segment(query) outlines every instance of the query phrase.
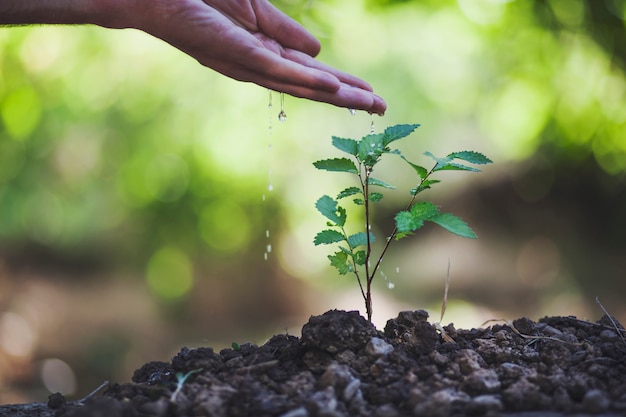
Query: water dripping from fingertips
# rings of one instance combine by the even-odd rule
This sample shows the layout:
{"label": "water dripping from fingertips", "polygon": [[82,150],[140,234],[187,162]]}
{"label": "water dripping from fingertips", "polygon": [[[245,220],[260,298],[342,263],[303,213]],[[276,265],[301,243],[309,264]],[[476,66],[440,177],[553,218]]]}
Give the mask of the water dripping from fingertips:
{"label": "water dripping from fingertips", "polygon": [[280,111],[278,115],[278,121],[281,122],[281,123],[286,121],[287,120],[287,116],[284,109],[284,93],[281,92],[280,95]]}

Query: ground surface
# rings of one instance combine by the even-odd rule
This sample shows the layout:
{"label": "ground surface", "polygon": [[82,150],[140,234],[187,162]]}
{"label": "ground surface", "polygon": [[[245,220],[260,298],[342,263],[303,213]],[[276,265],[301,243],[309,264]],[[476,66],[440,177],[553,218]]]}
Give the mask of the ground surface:
{"label": "ground surface", "polygon": [[[319,417],[366,416],[392,417],[411,416],[550,416],[577,415],[626,416],[626,333],[620,325],[605,315],[597,324],[570,317],[548,317],[535,322],[525,318],[483,329],[456,330],[451,326],[445,327],[445,336],[428,320],[425,311],[404,312],[388,322],[383,332],[376,329],[356,312],[330,311],[320,316],[315,316],[302,328],[302,336],[277,335],[261,346],[246,344],[216,353],[211,348],[183,349],[169,362],[151,362],[136,371],[132,383],[111,384],[102,395],[97,395],[81,404],[66,403],[60,395],[52,396],[48,405],[32,404],[28,414],[19,414],[21,409],[0,408],[0,416],[125,416],[238,416]],[[189,376],[181,385],[176,382],[184,375]]]}

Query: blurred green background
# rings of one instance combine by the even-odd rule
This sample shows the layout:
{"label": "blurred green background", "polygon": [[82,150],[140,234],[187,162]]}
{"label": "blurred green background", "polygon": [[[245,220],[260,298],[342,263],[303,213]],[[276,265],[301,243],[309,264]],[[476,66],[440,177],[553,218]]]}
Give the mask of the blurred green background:
{"label": "blurred green background", "polygon": [[[554,0],[548,1],[480,0],[396,1],[282,0],[274,4],[301,22],[323,42],[320,60],[368,80],[390,106],[383,119],[285,96],[286,122],[279,124],[280,94],[222,77],[160,41],[133,30],[114,31],[91,27],[0,27],[0,403],[46,400],[49,390],[82,396],[104,380],[129,381],[133,371],[148,360],[168,360],[182,345],[224,348],[234,341],[259,343],[279,332],[297,334],[308,316],[333,308],[365,310],[353,277],[339,277],[327,264],[328,247],[313,247],[312,238],[325,224],[313,205],[319,196],[342,189],[341,177],[313,169],[312,161],[338,155],[330,143],[331,136],[359,138],[368,133],[372,119],[377,131],[398,123],[422,123],[422,127],[399,147],[415,162],[428,164],[423,151],[441,154],[468,149],[483,152],[496,162],[479,174],[444,172],[442,185],[425,196],[470,223],[480,240],[462,240],[433,226],[391,248],[374,293],[374,319],[379,328],[400,310],[424,308],[437,321],[449,261],[451,285],[445,321],[464,327],[480,326],[485,320],[572,314],[593,321],[603,314],[595,296],[611,314],[626,322],[626,255],[626,0]],[[389,233],[394,211],[405,204],[412,171],[391,161],[376,176],[400,187],[377,206],[375,234]]]}

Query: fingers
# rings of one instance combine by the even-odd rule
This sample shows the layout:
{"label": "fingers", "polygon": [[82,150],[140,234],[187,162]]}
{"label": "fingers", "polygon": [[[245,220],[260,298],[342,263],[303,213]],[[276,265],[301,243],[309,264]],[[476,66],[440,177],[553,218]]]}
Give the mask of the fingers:
{"label": "fingers", "polygon": [[[284,57],[267,49],[258,48],[250,51],[246,59],[240,62],[237,66],[225,65],[221,62],[213,62],[209,66],[225,75],[238,80],[252,82],[270,89],[287,93],[294,96],[327,103],[342,107],[365,111],[383,115],[386,109],[386,105],[383,99],[373,93],[371,87],[363,80],[335,69],[327,65],[320,63],[313,58],[296,51],[283,51]],[[286,59],[289,57],[297,60]]]}
{"label": "fingers", "polygon": [[373,89],[369,83],[357,77],[339,70],[329,65],[323,63],[313,58],[298,51],[288,49],[283,52],[284,58],[300,64],[309,68],[313,68],[333,75],[343,83],[369,91],[373,91]]}
{"label": "fingers", "polygon": [[252,0],[251,3],[256,13],[259,32],[264,34],[274,39],[284,47],[293,49],[304,53],[309,56],[314,57],[319,54],[321,47],[320,41],[316,38],[302,26],[287,15],[278,9],[266,0]]}

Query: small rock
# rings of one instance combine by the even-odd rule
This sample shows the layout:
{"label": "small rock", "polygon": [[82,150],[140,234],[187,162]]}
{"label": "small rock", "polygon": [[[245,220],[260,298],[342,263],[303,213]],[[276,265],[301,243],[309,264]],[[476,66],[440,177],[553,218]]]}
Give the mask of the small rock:
{"label": "small rock", "polygon": [[480,369],[473,372],[473,373],[466,377],[461,386],[461,389],[471,395],[487,394],[497,392],[500,388],[501,384],[495,371],[490,369]]}
{"label": "small rock", "polygon": [[610,404],[610,400],[608,396],[604,391],[597,389],[592,389],[585,394],[582,401],[583,411],[593,414],[597,414],[605,411],[609,409]]}
{"label": "small rock", "polygon": [[309,414],[305,407],[299,407],[297,408],[289,411],[281,415],[280,417],[307,417],[310,415]]}
{"label": "small rock", "polygon": [[360,380],[356,378],[353,378],[346,386],[344,390],[342,395],[343,399],[347,402],[350,402],[355,396],[358,392],[360,388],[361,384]]}
{"label": "small rock", "polygon": [[616,341],[618,338],[618,334],[615,332],[609,329],[605,329],[600,332],[599,336],[601,340],[609,342]]}
{"label": "small rock", "polygon": [[366,353],[370,356],[376,358],[376,357],[385,356],[392,352],[394,349],[392,345],[386,342],[382,339],[377,337],[372,337],[366,346]]}
{"label": "small rock", "polygon": [[322,375],[319,380],[320,387],[325,388],[329,386],[332,386],[336,388],[343,389],[353,378],[350,372],[350,370],[346,365],[342,365],[335,363],[331,363],[326,369]]}
{"label": "small rock", "polygon": [[470,412],[474,415],[492,415],[499,412],[503,409],[503,404],[499,397],[495,395],[481,395],[473,398],[468,406]]}
{"label": "small rock", "polygon": [[463,349],[458,352],[458,356],[456,362],[459,364],[460,370],[463,374],[467,375],[485,366],[485,362],[482,358],[476,351],[468,349]]}

